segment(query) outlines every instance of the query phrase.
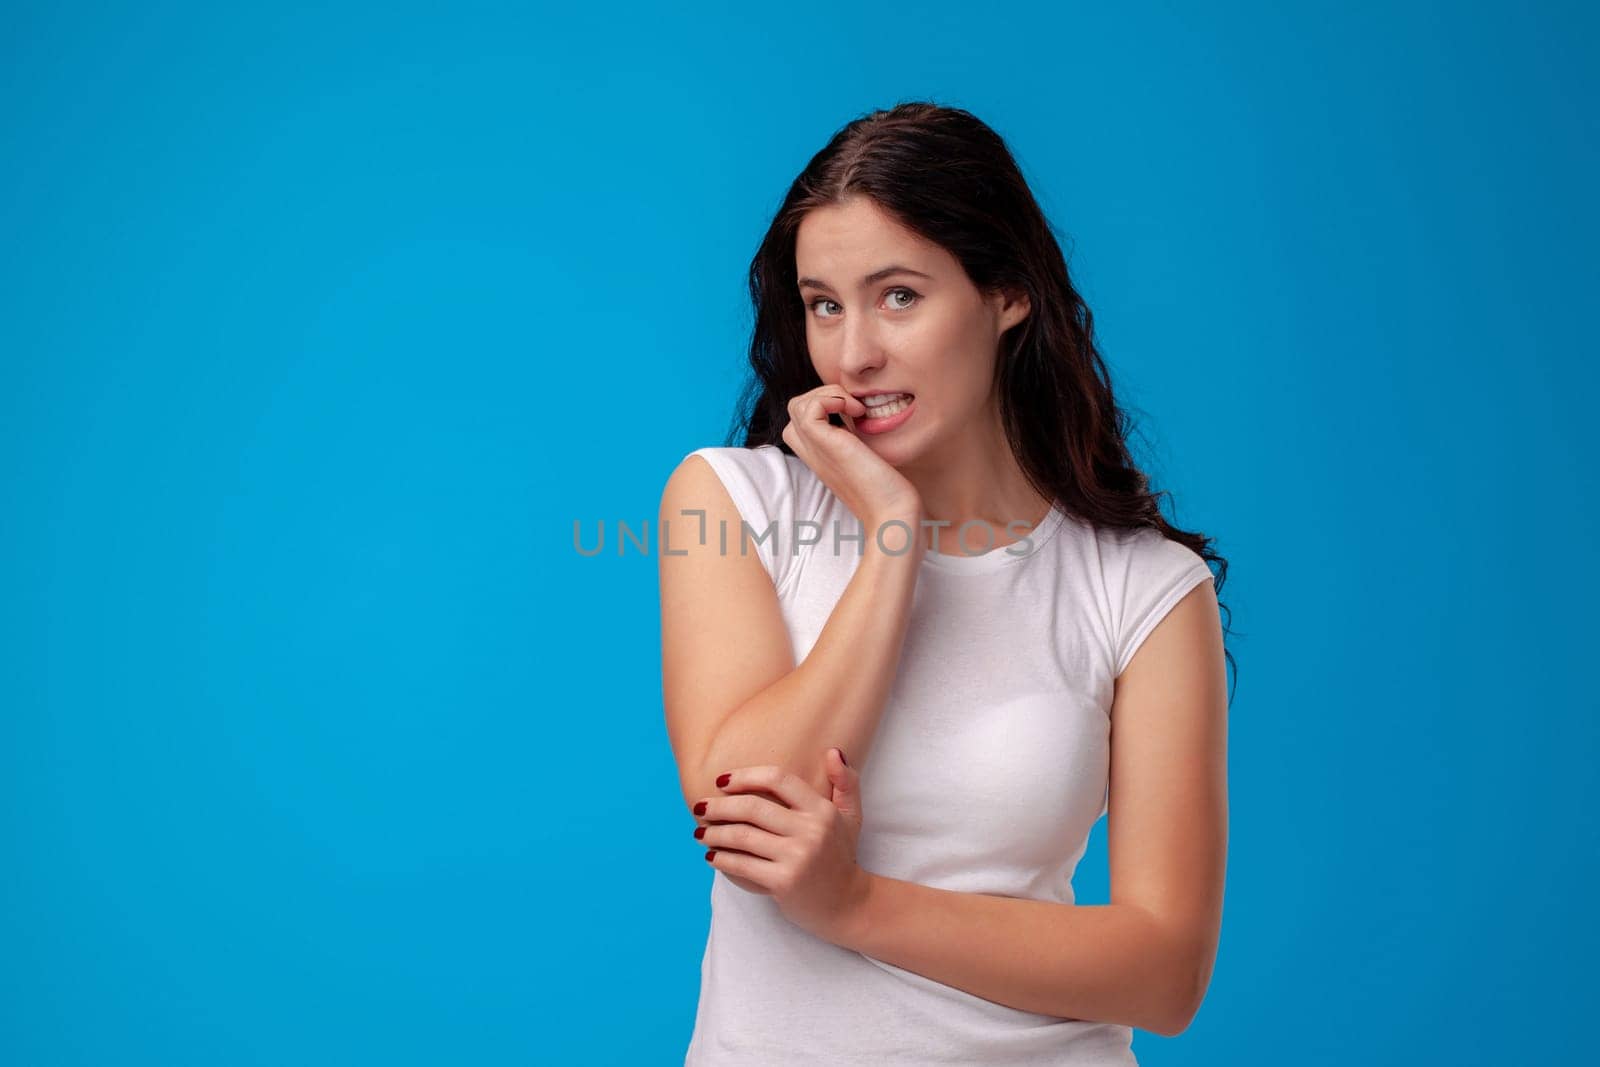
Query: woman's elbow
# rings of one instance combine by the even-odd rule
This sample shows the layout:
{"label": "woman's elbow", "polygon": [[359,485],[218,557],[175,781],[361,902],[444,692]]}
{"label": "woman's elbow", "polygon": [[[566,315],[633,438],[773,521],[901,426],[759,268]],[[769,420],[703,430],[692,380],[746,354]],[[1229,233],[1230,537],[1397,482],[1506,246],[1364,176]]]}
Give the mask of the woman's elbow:
{"label": "woman's elbow", "polygon": [[1208,950],[1191,956],[1177,971],[1186,979],[1168,998],[1169,1004],[1161,1019],[1156,1020],[1151,1031],[1163,1037],[1176,1037],[1183,1033],[1192,1023],[1199,1011],[1208,989],[1212,970],[1213,956]]}

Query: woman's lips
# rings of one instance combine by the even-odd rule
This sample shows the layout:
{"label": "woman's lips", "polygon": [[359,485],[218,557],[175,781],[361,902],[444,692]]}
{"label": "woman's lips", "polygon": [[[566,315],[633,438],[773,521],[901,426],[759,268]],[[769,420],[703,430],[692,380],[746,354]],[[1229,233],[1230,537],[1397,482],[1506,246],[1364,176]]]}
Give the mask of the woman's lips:
{"label": "woman's lips", "polygon": [[894,430],[911,417],[915,409],[915,395],[908,397],[902,410],[892,415],[880,418],[868,415],[854,418],[854,424],[857,429],[866,434],[879,434]]}

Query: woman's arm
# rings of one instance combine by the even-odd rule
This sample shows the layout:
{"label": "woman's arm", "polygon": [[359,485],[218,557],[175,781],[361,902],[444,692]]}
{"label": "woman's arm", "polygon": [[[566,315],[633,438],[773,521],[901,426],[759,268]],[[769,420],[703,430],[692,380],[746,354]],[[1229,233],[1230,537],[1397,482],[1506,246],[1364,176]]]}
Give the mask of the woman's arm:
{"label": "woman's arm", "polygon": [[[920,543],[899,557],[880,551],[872,534],[879,524],[897,517],[917,531],[920,515],[864,517],[868,533],[861,561],[808,656],[796,667],[772,580],[754,552],[739,553],[741,515],[713,469],[701,456],[690,456],[670,475],[661,499],[658,530],[671,520],[671,554],[660,552],[664,700],[668,727],[686,803],[717,794],[714,778],[728,768],[772,763],[801,776],[826,797],[830,790],[823,761],[826,747],[837,746],[858,766],[865,759],[898,664],[922,550]],[[705,510],[706,545],[698,545],[699,520],[684,511]],[[727,523],[728,552],[719,551],[718,522]],[[788,532],[780,531],[780,548],[788,551]]]}
{"label": "woman's arm", "polygon": [[842,921],[832,940],[845,947],[1001,1004],[1052,1016],[1121,1023],[1171,1037],[1189,1026],[1209,984],[1220,931],[1226,852],[1226,687],[1220,623],[1213,586],[1205,582],[1186,596],[1151,633],[1116,683],[1108,824],[1111,904],[1076,905],[944,890],[871,874],[862,904]]}

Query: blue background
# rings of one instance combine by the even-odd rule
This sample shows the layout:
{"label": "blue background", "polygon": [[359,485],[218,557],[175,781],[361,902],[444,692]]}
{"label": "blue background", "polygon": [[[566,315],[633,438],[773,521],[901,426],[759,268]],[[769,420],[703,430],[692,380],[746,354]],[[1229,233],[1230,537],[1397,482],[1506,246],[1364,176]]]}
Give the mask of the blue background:
{"label": "blue background", "polygon": [[[1588,418],[1595,398],[1596,23],[1581,5],[1266,4],[829,6],[365,6],[9,6],[0,46],[0,462],[4,596],[0,600],[0,1060],[8,1064],[681,1063],[693,1020],[710,877],[679,795],[660,703],[655,559],[616,552],[615,523],[650,523],[666,473],[693,447],[724,442],[750,327],[744,269],[786,185],[835,128],[861,112],[918,97],[969,108],[1005,136],[1070,249],[1123,401],[1141,415],[1141,452],[1184,526],[1219,537],[1240,672],[1231,717],[1231,849],[1223,939],[1207,1003],[1184,1035],[1135,1038],[1144,1064],[1507,1063],[1575,1060],[1596,995],[1596,703],[1590,664],[1597,536]],[[1103,822],[1078,877],[1082,902],[1106,900]],[[606,555],[577,555],[573,522],[609,525]]]}

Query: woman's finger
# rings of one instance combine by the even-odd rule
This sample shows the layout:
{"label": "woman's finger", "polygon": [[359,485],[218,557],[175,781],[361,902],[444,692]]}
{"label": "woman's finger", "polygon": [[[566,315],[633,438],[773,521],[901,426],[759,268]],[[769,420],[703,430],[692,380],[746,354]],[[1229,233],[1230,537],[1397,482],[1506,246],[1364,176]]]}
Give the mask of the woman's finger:
{"label": "woman's finger", "polygon": [[825,422],[827,413],[843,413],[856,417],[866,412],[866,406],[861,402],[841,391],[837,393],[810,393],[809,406],[811,417]]}
{"label": "woman's finger", "polygon": [[728,773],[728,783],[719,787],[728,792],[736,792],[755,789],[763,790],[775,796],[789,808],[797,811],[816,813],[824,810],[829,804],[808,781],[776,765],[760,765],[734,769]]}
{"label": "woman's finger", "polygon": [[817,399],[822,403],[829,406],[831,410],[843,410],[858,409],[865,412],[865,404],[841,389],[836,392],[832,391],[816,394]]}
{"label": "woman's finger", "polygon": [[713,867],[737,881],[741,879],[760,886],[760,892],[771,895],[781,865],[768,860],[735,851],[713,849],[705,853],[706,861]]}
{"label": "woman's finger", "polygon": [[854,415],[865,414],[866,406],[838,386],[824,385],[791,399],[789,406],[791,421],[826,422],[827,414],[839,412]]}
{"label": "woman's finger", "polygon": [[[729,795],[707,798],[702,812],[696,807],[698,817],[708,823],[746,823],[776,835],[793,836],[800,828],[800,816],[779,801],[755,792],[737,792]],[[723,789],[730,790],[736,789],[732,781]]]}
{"label": "woman's finger", "polygon": [[703,844],[712,848],[733,850],[774,862],[782,859],[785,838],[746,823],[731,822],[702,827],[703,833],[697,834],[698,838]]}

